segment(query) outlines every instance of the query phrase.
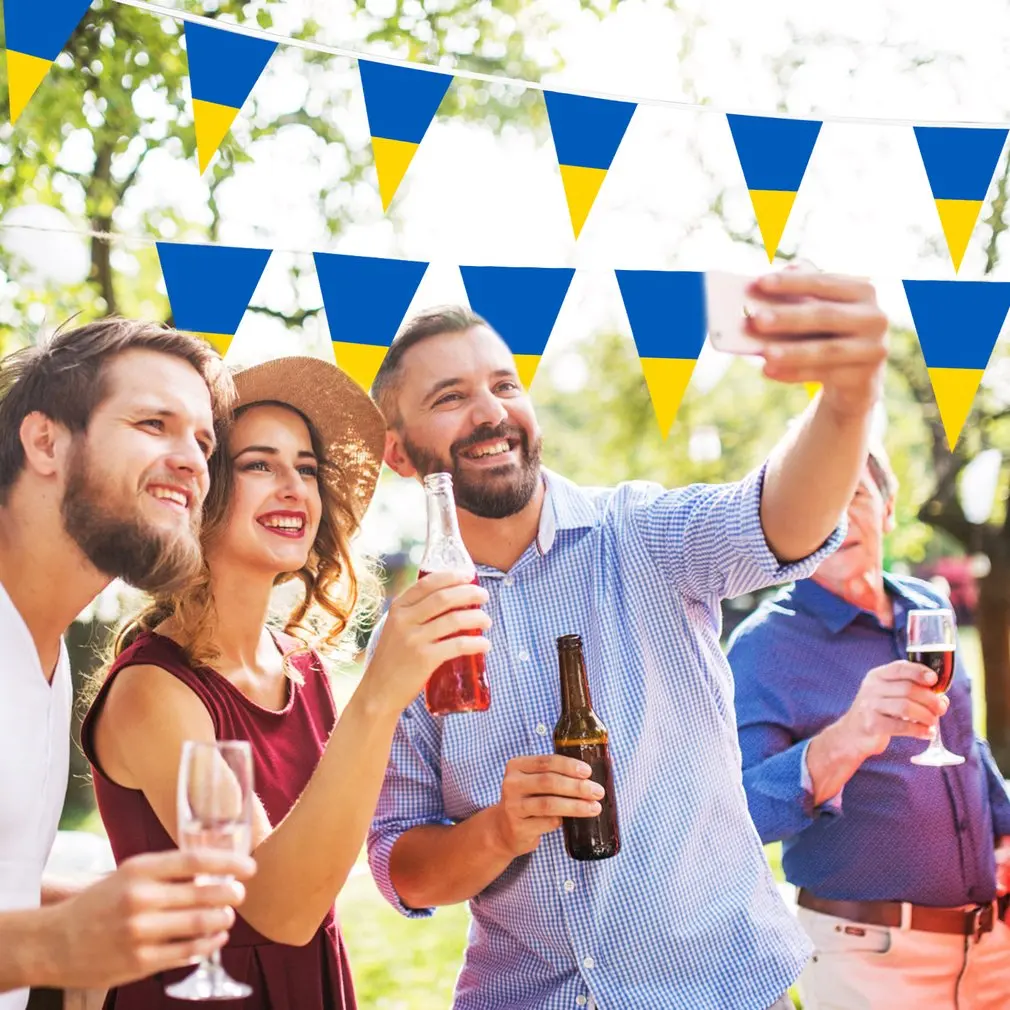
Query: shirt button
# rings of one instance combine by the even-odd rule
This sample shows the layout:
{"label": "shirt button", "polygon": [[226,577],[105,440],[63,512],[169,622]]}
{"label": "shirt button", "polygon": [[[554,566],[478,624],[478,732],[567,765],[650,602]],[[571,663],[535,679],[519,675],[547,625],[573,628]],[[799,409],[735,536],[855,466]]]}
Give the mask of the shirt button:
{"label": "shirt button", "polygon": [[542,722],[537,724],[536,728],[536,732],[542,736],[546,736],[548,732],[548,727]]}
{"label": "shirt button", "polygon": [[566,880],[563,886],[565,891],[569,893],[573,892],[575,888],[575,883],[571,880]]}
{"label": "shirt button", "polygon": [[587,1002],[587,998],[583,995],[578,995],[576,998],[576,1002],[578,1006],[584,1006]]}
{"label": "shirt button", "polygon": [[503,583],[505,587],[511,587],[514,583],[514,578],[510,575],[504,576]]}
{"label": "shirt button", "polygon": [[524,648],[520,648],[517,653],[517,657],[520,661],[525,662],[529,660],[530,656],[529,652]]}
{"label": "shirt button", "polygon": [[583,961],[583,966],[587,969],[591,969],[595,967],[595,963],[594,959],[590,956],[586,956]]}

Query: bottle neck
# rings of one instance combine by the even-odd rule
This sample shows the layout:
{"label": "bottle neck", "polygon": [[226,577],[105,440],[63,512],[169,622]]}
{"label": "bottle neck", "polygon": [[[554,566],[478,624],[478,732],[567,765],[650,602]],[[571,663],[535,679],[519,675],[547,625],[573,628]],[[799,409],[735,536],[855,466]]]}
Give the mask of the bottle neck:
{"label": "bottle neck", "polygon": [[426,495],[427,521],[427,533],[425,551],[420,567],[423,571],[430,572],[450,569],[473,570],[474,566],[461,536],[450,477],[446,473],[428,476],[424,483]]}
{"label": "bottle neck", "polygon": [[559,664],[563,713],[567,713],[580,709],[591,709],[591,700],[589,691],[587,670],[581,649],[560,649],[559,654]]}
{"label": "bottle neck", "polygon": [[451,487],[441,487],[427,490],[427,540],[429,544],[437,541],[449,539],[461,539],[457,515]]}

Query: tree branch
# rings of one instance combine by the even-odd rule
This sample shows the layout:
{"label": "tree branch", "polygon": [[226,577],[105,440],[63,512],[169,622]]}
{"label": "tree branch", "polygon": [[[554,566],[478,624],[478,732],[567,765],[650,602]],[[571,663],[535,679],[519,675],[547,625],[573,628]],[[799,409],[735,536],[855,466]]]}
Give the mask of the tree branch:
{"label": "tree branch", "polygon": [[264,306],[257,306],[249,305],[249,311],[254,312],[283,321],[287,325],[291,327],[298,327],[303,325],[307,320],[316,316],[322,311],[321,307],[309,309],[300,309],[293,313],[287,313]]}

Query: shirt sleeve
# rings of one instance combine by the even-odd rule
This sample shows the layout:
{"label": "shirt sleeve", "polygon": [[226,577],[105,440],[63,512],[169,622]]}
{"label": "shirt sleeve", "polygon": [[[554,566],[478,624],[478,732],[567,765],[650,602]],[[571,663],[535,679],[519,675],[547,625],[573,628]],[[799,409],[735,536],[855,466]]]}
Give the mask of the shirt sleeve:
{"label": "shirt sleeve", "polygon": [[985,770],[992,813],[995,837],[1010,836],[1010,789],[997,764],[986,741],[979,739],[977,741],[983,766]]}
{"label": "shirt sleeve", "polygon": [[797,739],[787,722],[788,709],[774,689],[781,685],[781,670],[772,650],[766,648],[759,635],[752,631],[735,637],[728,652],[728,658],[735,680],[735,701],[743,769],[743,783],[752,819],[764,844],[783,840],[796,835],[822,816],[836,816],[842,813],[841,794],[815,807],[811,780],[806,762],[809,739]]}
{"label": "shirt sleeve", "polygon": [[687,595],[699,600],[731,598],[769,586],[805,578],[842,543],[845,533],[845,518],[820,548],[806,558],[787,564],[780,563],[769,547],[760,518],[760,504],[767,464],[740,481],[721,485],[695,485],[663,492],[652,498],[640,512],[638,523],[646,548],[673,582]]}
{"label": "shirt sleeve", "polygon": [[[373,877],[380,892],[395,909],[408,918],[425,918],[435,913],[433,908],[413,909],[404,904],[391,881],[390,856],[395,843],[408,830],[426,824],[453,824],[444,814],[440,770],[440,749],[441,737],[438,725],[425,709],[423,699],[419,698],[402,714],[395,731],[383,784],[367,840],[368,861]],[[373,633],[366,654],[366,661],[370,659],[382,627],[381,621]]]}

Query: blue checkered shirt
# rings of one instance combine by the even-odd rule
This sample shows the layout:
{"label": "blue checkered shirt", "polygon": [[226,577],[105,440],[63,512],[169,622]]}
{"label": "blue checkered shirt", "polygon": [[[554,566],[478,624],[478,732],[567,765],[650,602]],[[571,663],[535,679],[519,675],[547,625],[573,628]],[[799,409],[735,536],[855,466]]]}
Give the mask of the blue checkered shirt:
{"label": "blue checkered shirt", "polygon": [[498,802],[507,760],[517,756],[550,753],[560,702],[556,637],[577,632],[583,639],[594,709],[609,728],[622,846],[618,856],[592,864],[569,859],[560,830],[552,833],[470,901],[473,924],[453,1003],[456,1010],[563,1010],[582,1006],[604,1010],[767,1010],[796,978],[812,948],[780,898],[747,809],[735,723],[731,674],[720,646],[720,600],[806,574],[841,541],[839,529],[815,556],[782,567],[767,546],[759,516],[763,469],[738,483],[667,490],[652,483],[630,482],[613,489],[584,489],[546,471],[547,492],[537,538],[508,572],[480,567],[480,581],[490,594],[491,642],[487,668],[493,703],[487,713],[431,718],[419,697],[401,717],[368,843],[370,866],[381,892],[405,916],[429,916],[433,910],[405,908],[390,881],[389,854],[400,835],[418,825],[457,823]]}
{"label": "blue checkered shirt", "polygon": [[1010,795],[986,743],[975,736],[972,719],[971,683],[958,653],[950,694],[951,707],[940,723],[946,748],[966,758],[964,765],[939,769],[912,765],[909,758],[926,747],[922,740],[894,736],[884,752],[865,761],[838,796],[815,809],[805,757],[810,738],[847,712],[868,670],[906,657],[907,611],[950,606],[936,590],[918,579],[885,575],[885,584],[894,606],[894,627],[883,627],[878,619],[809,579],[784,589],[747,618],[733,634],[728,653],[736,680],[736,706],[744,768],[744,781],[754,822],[765,841],[783,840],[783,866],[789,881],[825,898],[841,900],[898,900],[936,907],[989,902],[996,896],[994,837],[1010,834]]}

